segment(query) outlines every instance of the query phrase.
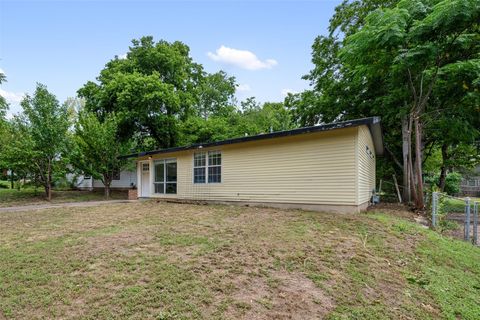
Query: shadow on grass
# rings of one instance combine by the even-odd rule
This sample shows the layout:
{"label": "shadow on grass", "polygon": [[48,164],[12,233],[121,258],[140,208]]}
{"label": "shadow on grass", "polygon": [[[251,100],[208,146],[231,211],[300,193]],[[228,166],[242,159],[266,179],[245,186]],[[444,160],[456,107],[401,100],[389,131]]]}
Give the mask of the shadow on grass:
{"label": "shadow on grass", "polygon": [[[19,190],[15,189],[0,189],[0,207],[6,207],[27,205],[42,204],[49,203],[46,199],[43,190],[39,188],[37,189],[29,188]],[[90,201],[98,201],[107,200],[104,196],[103,190],[86,191],[74,190],[53,190],[52,199],[51,203],[79,202]],[[108,200],[120,200],[127,199],[127,192],[123,190],[112,190],[110,198]]]}

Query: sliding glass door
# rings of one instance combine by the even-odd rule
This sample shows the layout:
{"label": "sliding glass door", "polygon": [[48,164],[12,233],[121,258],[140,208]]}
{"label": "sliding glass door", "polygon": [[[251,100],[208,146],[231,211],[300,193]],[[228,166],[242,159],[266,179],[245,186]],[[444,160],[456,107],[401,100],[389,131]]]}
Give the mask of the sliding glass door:
{"label": "sliding glass door", "polygon": [[162,160],[154,160],[154,190],[155,194],[177,194],[177,164],[176,159],[164,159]]}

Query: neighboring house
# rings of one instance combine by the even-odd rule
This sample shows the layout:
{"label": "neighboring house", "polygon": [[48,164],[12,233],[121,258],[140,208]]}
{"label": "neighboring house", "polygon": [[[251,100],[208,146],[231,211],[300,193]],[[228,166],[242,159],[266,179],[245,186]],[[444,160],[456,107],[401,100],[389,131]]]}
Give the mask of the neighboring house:
{"label": "neighboring house", "polygon": [[[135,167],[130,170],[124,170],[117,173],[114,177],[111,184],[111,189],[129,189],[136,186],[137,182],[137,175]],[[102,180],[94,179],[90,176],[81,175],[76,177],[76,181],[75,185],[77,189],[84,190],[103,189],[104,187]],[[73,175],[67,175],[67,178],[73,179]]]}
{"label": "neighboring house", "polygon": [[460,189],[460,194],[465,196],[469,196],[480,197],[480,166],[477,166],[475,170],[474,169],[473,174],[464,177],[461,182]]}
{"label": "neighboring house", "polygon": [[339,212],[358,212],[367,208],[375,188],[375,167],[376,155],[383,154],[383,144],[379,118],[375,117],[245,137],[209,143],[131,154],[124,158],[137,158],[138,197],[208,201],[226,203],[236,203]]}

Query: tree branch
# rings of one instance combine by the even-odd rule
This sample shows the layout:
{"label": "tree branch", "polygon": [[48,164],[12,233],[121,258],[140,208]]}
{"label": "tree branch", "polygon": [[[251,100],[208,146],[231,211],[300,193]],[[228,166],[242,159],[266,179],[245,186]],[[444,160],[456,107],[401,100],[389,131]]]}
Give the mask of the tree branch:
{"label": "tree branch", "polygon": [[403,170],[403,166],[399,161],[393,152],[385,145],[384,147],[385,149],[392,158],[395,163],[401,170]]}

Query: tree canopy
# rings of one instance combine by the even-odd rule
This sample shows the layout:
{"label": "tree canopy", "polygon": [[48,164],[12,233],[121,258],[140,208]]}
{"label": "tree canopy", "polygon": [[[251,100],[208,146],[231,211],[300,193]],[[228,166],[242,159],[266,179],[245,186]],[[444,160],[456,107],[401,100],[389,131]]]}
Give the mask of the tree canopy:
{"label": "tree canopy", "polygon": [[129,153],[130,149],[130,142],[118,139],[118,130],[119,120],[114,113],[107,114],[101,122],[94,113],[81,110],[75,125],[75,134],[74,136],[75,148],[73,152],[72,163],[85,175],[89,175],[96,179],[100,179],[105,187],[105,195],[108,199],[110,195],[110,186],[115,174],[125,168],[127,164],[126,160],[119,157]]}
{"label": "tree canopy", "polygon": [[116,58],[107,63],[97,79],[99,83],[89,82],[78,91],[80,96],[86,99],[86,109],[94,113],[101,119],[113,111],[120,119],[119,130],[120,138],[127,140],[133,138],[137,140],[139,148],[165,148],[177,145],[180,139],[179,126],[191,116],[200,116],[206,119],[211,115],[221,113],[222,109],[227,107],[235,91],[235,79],[222,72],[211,74],[206,73],[200,64],[194,62],[189,54],[189,47],[178,41],[172,43],[162,40],[155,43],[152,37],[144,37],[139,40],[133,40],[129,51],[125,59]]}
{"label": "tree canopy", "polygon": [[20,115],[15,116],[9,125],[7,141],[5,149],[4,158],[12,170],[19,172],[24,176],[28,175],[44,187],[46,196],[50,201],[52,188],[53,174],[60,172],[65,172],[68,157],[67,153],[68,131],[70,124],[67,107],[60,104],[54,95],[50,93],[44,85],[38,83],[33,96],[26,95],[21,104],[23,111]]}
{"label": "tree canopy", "polygon": [[[409,177],[414,183],[412,187],[420,195],[421,189],[422,162],[428,155],[429,147],[446,144],[451,148],[461,143],[472,144],[478,137],[479,106],[478,101],[480,37],[479,32],[480,2],[472,0],[431,0],[365,1],[346,2],[338,7],[330,25],[331,36],[318,38],[314,41],[312,59],[315,67],[305,78],[311,82],[312,89],[297,95],[290,95],[286,100],[296,122],[300,125],[380,115],[385,129],[385,142],[391,163],[397,163],[402,170],[406,166],[401,160],[405,149],[402,145],[402,121],[407,120],[407,137],[411,143],[408,147],[416,149],[408,154],[415,154],[410,174],[416,173],[417,177]],[[334,33],[338,30],[343,31],[343,39]]]}

